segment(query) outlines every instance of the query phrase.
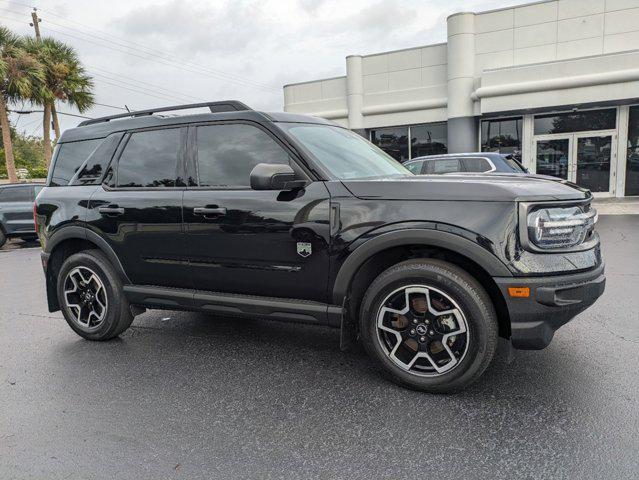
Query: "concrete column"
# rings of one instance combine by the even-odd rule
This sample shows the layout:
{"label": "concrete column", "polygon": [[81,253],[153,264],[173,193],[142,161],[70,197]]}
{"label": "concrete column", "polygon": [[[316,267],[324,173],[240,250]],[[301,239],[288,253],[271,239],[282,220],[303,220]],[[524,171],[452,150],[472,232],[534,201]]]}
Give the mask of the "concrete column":
{"label": "concrete column", "polygon": [[365,137],[364,124],[364,120],[362,112],[363,104],[363,85],[362,62],[362,57],[358,55],[351,55],[346,58],[347,86],[348,125],[350,129]]}
{"label": "concrete column", "polygon": [[475,62],[475,13],[458,13],[447,18],[447,73],[448,151],[454,153],[476,151],[478,143],[478,125],[474,115],[474,103],[470,96],[474,90]]}

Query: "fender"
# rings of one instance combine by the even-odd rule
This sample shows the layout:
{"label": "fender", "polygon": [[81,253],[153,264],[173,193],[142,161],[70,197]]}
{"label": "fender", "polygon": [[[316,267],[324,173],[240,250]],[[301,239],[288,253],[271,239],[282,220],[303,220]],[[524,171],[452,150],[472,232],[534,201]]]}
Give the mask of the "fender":
{"label": "fender", "polygon": [[332,295],[332,303],[338,305],[342,304],[347,294],[352,279],[364,262],[377,253],[390,248],[405,245],[420,245],[444,248],[465,256],[479,265],[491,276],[508,277],[513,276],[504,263],[494,255],[479,245],[459,235],[439,230],[425,229],[403,229],[380,234],[372,239],[368,240],[351,252],[340,268],[335,280]]}
{"label": "fender", "polygon": [[86,240],[96,245],[107,257],[122,279],[125,284],[130,284],[131,282],[126,273],[119,259],[109,244],[101,237],[96,233],[86,228],[75,225],[71,225],[56,230],[50,237],[46,243],[45,254],[51,254],[57,245],[66,240],[71,239],[77,239]]}

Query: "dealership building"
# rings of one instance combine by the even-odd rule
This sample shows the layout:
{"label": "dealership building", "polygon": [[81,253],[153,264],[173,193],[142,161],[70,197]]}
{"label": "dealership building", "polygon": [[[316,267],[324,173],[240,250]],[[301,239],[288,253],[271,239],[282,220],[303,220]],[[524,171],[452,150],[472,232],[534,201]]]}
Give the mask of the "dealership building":
{"label": "dealership building", "polygon": [[554,0],[483,12],[460,12],[447,18],[447,42],[395,51],[345,57],[346,75],[284,86],[285,111],[325,117],[362,134],[400,161],[424,155],[473,151],[489,151],[514,154],[532,172],[556,176],[576,182],[601,196],[639,196],[639,0]]}

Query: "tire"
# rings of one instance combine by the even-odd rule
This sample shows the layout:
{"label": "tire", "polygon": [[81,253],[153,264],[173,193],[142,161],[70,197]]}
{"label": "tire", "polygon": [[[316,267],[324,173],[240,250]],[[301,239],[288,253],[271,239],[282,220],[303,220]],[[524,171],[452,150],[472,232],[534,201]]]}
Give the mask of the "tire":
{"label": "tire", "polygon": [[491,362],[496,349],[498,337],[498,323],[494,307],[488,295],[476,279],[455,265],[437,259],[417,259],[399,263],[381,273],[369,287],[362,301],[360,312],[360,332],[363,345],[369,355],[392,381],[409,388],[434,393],[446,393],[462,389],[478,379]]}
{"label": "tire", "polygon": [[5,244],[7,240],[7,238],[3,230],[0,227],[0,248],[2,248]]}
{"label": "tire", "polygon": [[[131,325],[133,318],[129,304],[122,291],[122,283],[114,269],[103,253],[98,250],[87,250],[69,256],[64,262],[58,275],[57,286],[57,296],[63,314],[70,327],[79,335],[87,340],[100,341],[108,340],[118,336],[122,333]],[[83,282],[87,287],[81,287]]]}

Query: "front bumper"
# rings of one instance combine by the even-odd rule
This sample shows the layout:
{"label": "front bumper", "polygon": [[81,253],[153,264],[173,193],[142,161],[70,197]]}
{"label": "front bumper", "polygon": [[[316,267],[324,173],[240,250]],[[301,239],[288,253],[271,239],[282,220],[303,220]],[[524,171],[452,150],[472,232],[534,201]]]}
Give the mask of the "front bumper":
{"label": "front bumper", "polygon": [[[511,322],[511,340],[514,347],[520,349],[542,349],[549,345],[556,330],[591,305],[603,294],[605,287],[604,265],[602,264],[597,268],[591,271],[567,275],[543,277],[519,278],[494,278],[506,302]],[[526,298],[514,298],[509,296],[508,287],[530,287],[530,296]]]}

